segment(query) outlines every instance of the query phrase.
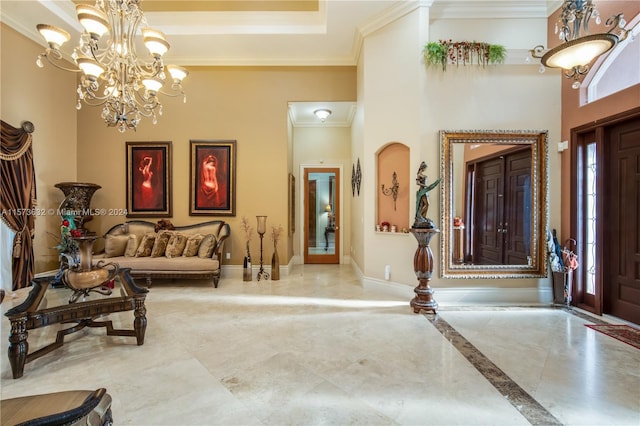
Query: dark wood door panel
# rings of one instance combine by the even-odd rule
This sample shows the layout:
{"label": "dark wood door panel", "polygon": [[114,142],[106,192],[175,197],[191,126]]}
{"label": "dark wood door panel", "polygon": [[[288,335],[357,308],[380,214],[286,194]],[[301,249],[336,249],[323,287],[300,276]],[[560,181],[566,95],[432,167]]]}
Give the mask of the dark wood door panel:
{"label": "dark wood door panel", "polygon": [[640,119],[614,126],[610,130],[610,140],[608,154],[607,192],[605,196],[605,207],[606,217],[604,237],[605,241],[605,259],[604,308],[606,312],[629,321],[640,323]]}
{"label": "dark wood door panel", "polygon": [[477,243],[474,252],[474,263],[483,265],[492,264],[502,264],[503,252],[502,239],[503,201],[504,171],[504,163],[502,158],[497,158],[479,163],[476,168],[476,198],[477,202],[474,229],[476,233],[473,240]]}
{"label": "dark wood door panel", "polygon": [[531,231],[531,154],[529,150],[523,151],[511,154],[506,157],[507,180],[508,184],[506,189],[507,199],[505,205],[505,223],[504,227],[505,249],[505,263],[511,265],[528,264],[530,251]]}

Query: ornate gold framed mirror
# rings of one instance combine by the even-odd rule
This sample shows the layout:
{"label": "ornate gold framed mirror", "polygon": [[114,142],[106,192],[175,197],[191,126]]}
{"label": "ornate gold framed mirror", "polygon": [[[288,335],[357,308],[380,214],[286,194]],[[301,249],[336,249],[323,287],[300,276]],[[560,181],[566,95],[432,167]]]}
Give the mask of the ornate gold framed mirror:
{"label": "ornate gold framed mirror", "polygon": [[548,139],[547,131],[524,130],[466,131],[444,131],[440,131],[441,156],[441,231],[441,277],[446,278],[533,278],[546,276],[546,232],[548,216]]}

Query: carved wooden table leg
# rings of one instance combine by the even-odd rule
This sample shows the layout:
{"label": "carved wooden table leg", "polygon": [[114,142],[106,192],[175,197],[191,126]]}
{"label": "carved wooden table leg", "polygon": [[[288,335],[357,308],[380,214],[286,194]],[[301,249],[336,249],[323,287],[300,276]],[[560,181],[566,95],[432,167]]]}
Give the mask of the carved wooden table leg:
{"label": "carved wooden table leg", "polygon": [[436,315],[439,304],[433,298],[434,290],[430,287],[429,282],[431,278],[433,269],[433,256],[429,244],[432,237],[441,231],[434,228],[418,228],[412,227],[410,231],[418,241],[418,247],[414,256],[414,268],[419,284],[414,290],[416,296],[411,300],[410,305],[413,309],[414,313],[419,313],[421,309],[431,311]]}
{"label": "carved wooden table leg", "polygon": [[135,315],[134,324],[134,328],[137,341],[137,345],[143,345],[147,324],[146,312],[145,301],[144,299],[136,299],[136,307],[134,311],[134,317]]}
{"label": "carved wooden table leg", "polygon": [[23,376],[24,368],[26,361],[29,346],[27,340],[28,336],[27,327],[27,318],[25,316],[11,321],[11,329],[9,339],[8,355],[12,371],[13,378],[15,379]]}

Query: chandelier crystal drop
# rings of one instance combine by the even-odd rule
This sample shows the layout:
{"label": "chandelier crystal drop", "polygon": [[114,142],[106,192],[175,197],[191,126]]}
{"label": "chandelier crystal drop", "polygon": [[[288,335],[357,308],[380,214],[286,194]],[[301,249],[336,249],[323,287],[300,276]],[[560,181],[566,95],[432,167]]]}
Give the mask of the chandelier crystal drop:
{"label": "chandelier crystal drop", "polygon": [[[77,92],[78,96],[77,109],[81,109],[83,102],[91,106],[103,106],[101,116],[109,127],[117,127],[121,133],[129,129],[135,130],[142,117],[151,117],[154,125],[157,121],[157,115],[162,115],[162,106],[157,94],[174,97],[181,96],[186,103],[186,97],[181,83],[189,74],[185,68],[175,65],[164,65],[163,56],[171,47],[161,31],[148,27],[146,19],[140,7],[141,0],[96,0],[95,6],[79,3],[76,7],[77,19],[84,29],[71,57],[78,69],[64,67],[61,46],[71,38],[67,31],[51,25],[40,24],[36,27],[48,44],[45,52],[39,55],[36,62],[39,67],[43,67],[43,58],[56,67],[68,71],[82,73]],[[150,55],[146,60],[137,56],[137,42],[140,36]],[[170,83],[165,84],[168,78]]]}
{"label": "chandelier crystal drop", "polygon": [[606,20],[605,25],[611,28],[605,33],[589,34],[589,22],[593,19],[597,25],[601,24],[601,17],[592,0],[565,0],[563,4],[559,18],[555,26],[555,32],[563,43],[552,49],[546,50],[541,44],[530,50],[530,56],[541,59],[542,71],[544,67],[555,68],[560,68],[564,70],[564,76],[574,80],[572,87],[579,88],[581,78],[588,73],[590,64],[594,59],[608,51],[627,37],[629,30],[625,29],[626,22],[622,13],[617,14]]}

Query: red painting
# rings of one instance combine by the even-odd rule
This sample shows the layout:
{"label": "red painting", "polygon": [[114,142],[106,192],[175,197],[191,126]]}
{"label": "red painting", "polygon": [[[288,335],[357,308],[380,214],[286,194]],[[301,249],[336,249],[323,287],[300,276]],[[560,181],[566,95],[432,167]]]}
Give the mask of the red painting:
{"label": "red painting", "polygon": [[170,177],[171,169],[170,164],[171,142],[163,142],[150,143],[144,142],[127,142],[127,162],[128,166],[127,183],[127,208],[129,217],[167,217],[171,215],[171,182]]}
{"label": "red painting", "polygon": [[190,215],[235,215],[235,193],[234,189],[235,173],[235,141],[191,141],[191,203]]}

